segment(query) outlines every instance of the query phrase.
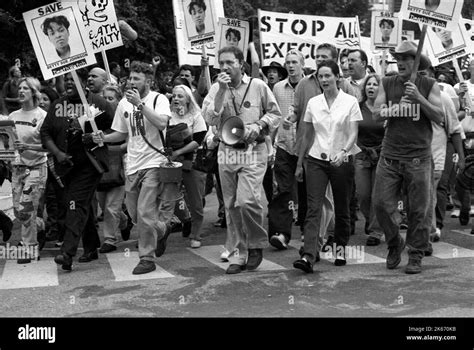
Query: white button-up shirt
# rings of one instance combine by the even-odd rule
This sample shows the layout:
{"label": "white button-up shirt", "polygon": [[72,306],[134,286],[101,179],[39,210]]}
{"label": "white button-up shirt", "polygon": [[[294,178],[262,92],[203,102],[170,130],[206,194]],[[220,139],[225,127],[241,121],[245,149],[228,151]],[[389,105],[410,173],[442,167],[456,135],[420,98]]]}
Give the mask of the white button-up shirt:
{"label": "white button-up shirt", "polygon": [[[355,122],[363,120],[359,105],[356,97],[346,94],[340,89],[337,96],[330,109],[328,106],[324,93],[315,97],[311,98],[308,104],[304,118],[304,122],[309,122],[313,124],[315,132],[314,142],[309,152],[310,157],[327,161],[334,159],[334,156],[345,147],[350,136],[350,122]],[[347,155],[355,155],[361,151],[355,141],[353,147],[347,151]],[[325,154],[326,158],[322,155]]]}

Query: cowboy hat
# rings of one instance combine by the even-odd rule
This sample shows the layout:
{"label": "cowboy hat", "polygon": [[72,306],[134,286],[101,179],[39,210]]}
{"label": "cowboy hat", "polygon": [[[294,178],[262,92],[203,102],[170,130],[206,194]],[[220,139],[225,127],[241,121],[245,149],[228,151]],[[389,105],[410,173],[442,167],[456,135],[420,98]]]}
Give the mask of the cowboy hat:
{"label": "cowboy hat", "polygon": [[[410,41],[404,41],[393,51],[392,56],[397,60],[397,56],[404,55],[409,55],[414,57],[415,59],[417,51],[417,46],[414,42]],[[424,70],[431,66],[431,63],[429,59],[426,55],[422,54],[420,56],[420,63],[418,69],[419,70]]]}
{"label": "cowboy hat", "polygon": [[271,68],[276,68],[280,75],[282,80],[286,78],[288,76],[288,72],[287,71],[282,65],[275,61],[272,61],[269,66],[263,66],[262,69],[263,72],[266,77],[268,74],[268,70]]}

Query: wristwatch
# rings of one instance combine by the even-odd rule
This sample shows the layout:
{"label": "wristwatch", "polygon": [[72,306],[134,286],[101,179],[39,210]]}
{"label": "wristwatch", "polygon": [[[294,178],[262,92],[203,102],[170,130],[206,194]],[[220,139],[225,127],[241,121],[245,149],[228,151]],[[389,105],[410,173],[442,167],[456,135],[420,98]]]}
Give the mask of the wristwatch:
{"label": "wristwatch", "polygon": [[138,110],[142,111],[143,107],[145,106],[144,102],[140,102],[138,106],[137,107]]}

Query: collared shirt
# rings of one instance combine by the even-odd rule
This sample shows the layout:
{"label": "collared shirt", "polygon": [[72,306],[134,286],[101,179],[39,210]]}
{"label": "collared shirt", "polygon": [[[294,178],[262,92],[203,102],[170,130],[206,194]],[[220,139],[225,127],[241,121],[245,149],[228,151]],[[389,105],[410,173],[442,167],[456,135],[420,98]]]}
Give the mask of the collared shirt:
{"label": "collared shirt", "polygon": [[348,78],[347,79],[356,92],[356,96],[359,102],[362,100],[362,94],[363,84],[368,74],[366,74],[363,78],[355,80],[354,80],[351,76]]}
{"label": "collared shirt", "polygon": [[[294,111],[297,117],[298,123],[302,120],[305,114],[309,100],[318,95],[322,94],[322,89],[319,84],[316,73],[307,76],[300,81],[295,90],[294,107]],[[339,80],[339,86],[341,90],[347,94],[357,97],[356,89],[345,79],[341,77]],[[302,125],[298,127],[295,148],[295,153],[298,154],[301,143],[304,133],[303,123],[300,123]]]}
{"label": "collared shirt", "polygon": [[[323,93],[311,99],[308,103],[307,109],[303,121],[312,123],[315,131],[315,137],[309,153],[311,157],[327,161],[334,159],[334,156],[345,147],[350,136],[350,123],[363,120],[357,99],[353,96],[347,94],[340,90],[330,109]],[[361,151],[355,142],[353,147],[347,151],[347,155],[355,155]]]}
{"label": "collared shirt", "polygon": [[[289,83],[289,79],[287,77],[286,79],[277,83],[274,87],[273,92],[280,108],[282,115],[282,120],[293,114],[294,107],[293,106],[294,102],[295,88]],[[281,123],[278,129],[277,135],[276,137],[275,146],[280,148],[286,151],[287,153],[295,155],[294,148],[296,141],[296,123],[292,124],[288,130],[283,127],[283,123]]]}
{"label": "collared shirt", "polygon": [[[209,125],[216,125],[219,134],[223,122],[233,116],[239,116],[243,121],[245,125],[254,123],[260,120],[267,125],[270,133],[280,125],[281,112],[276,100],[270,88],[261,79],[253,79],[249,88],[250,78],[245,75],[242,78],[242,83],[236,88],[227,89],[224,95],[224,99],[223,106],[219,113],[215,113],[214,108],[214,100],[220,86],[217,82],[211,86],[210,90],[203,103],[202,109],[204,118]],[[231,90],[235,97],[235,105],[238,111],[235,111],[234,104],[232,99]],[[238,112],[240,109],[240,116]]]}

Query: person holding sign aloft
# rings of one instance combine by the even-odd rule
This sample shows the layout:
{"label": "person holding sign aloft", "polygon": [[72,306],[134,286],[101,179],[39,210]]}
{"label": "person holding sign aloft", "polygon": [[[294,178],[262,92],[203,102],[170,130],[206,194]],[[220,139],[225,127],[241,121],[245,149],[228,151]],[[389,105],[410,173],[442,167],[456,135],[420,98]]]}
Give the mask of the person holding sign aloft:
{"label": "person holding sign aloft", "polygon": [[[64,227],[60,227],[59,235],[64,237],[60,255],[55,257],[55,262],[61,266],[63,270],[71,271],[73,258],[76,254],[81,237],[84,249],[83,255],[79,258],[79,262],[89,262],[98,258],[97,248],[101,245],[95,223],[95,215],[92,205],[92,200],[103,173],[108,170],[108,152],[106,146],[96,148],[92,140],[92,128],[86,116],[86,112],[78,89],[85,89],[88,72],[85,68],[71,73],[66,73],[65,80],[66,96],[56,100],[49,110],[41,129],[42,145],[54,155],[54,164],[55,172],[64,185],[63,191],[57,192],[58,198],[58,222],[64,222]],[[100,130],[106,130],[110,128],[113,117],[112,107],[99,95],[89,94],[87,98],[90,106],[94,106],[96,113],[95,122]],[[78,75],[81,86],[77,86],[73,78],[73,73]]]}
{"label": "person holding sign aloft", "polygon": [[[387,269],[394,269],[401,263],[401,255],[405,247],[405,240],[399,235],[399,223],[394,214],[398,209],[398,203],[402,186],[406,186],[408,202],[407,212],[408,220],[407,242],[409,261],[404,272],[408,274],[416,274],[421,272],[421,261],[428,246],[431,226],[430,207],[433,165],[431,145],[433,132],[431,122],[441,124],[444,119],[439,87],[434,79],[418,75],[413,83],[410,79],[412,74],[417,53],[417,44],[405,40],[395,50],[393,55],[397,61],[399,75],[383,78],[374,106],[373,116],[375,120],[388,120],[376,173],[373,197],[375,213],[379,224],[384,232],[389,251],[386,263]],[[426,69],[430,64],[429,58],[421,54],[419,70]]]}

